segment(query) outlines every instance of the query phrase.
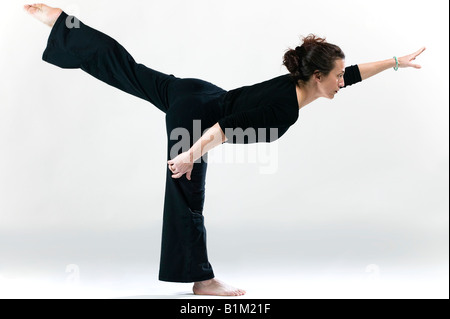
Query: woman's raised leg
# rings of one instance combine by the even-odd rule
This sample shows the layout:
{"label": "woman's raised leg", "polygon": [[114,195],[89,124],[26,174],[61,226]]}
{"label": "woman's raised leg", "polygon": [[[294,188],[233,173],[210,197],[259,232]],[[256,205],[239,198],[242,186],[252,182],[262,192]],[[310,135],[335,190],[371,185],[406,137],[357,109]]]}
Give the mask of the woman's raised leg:
{"label": "woman's raised leg", "polygon": [[169,95],[170,85],[179,79],[173,76],[162,73],[137,63],[124,47],[115,40],[107,35],[88,26],[74,17],[70,17],[63,10],[56,8],[52,8],[43,4],[25,5],[25,10],[40,21],[52,27],[47,46],[43,55],[43,60],[62,68],[71,69],[79,68],[96,78],[123,91],[148,101],[165,113],[169,108]]}

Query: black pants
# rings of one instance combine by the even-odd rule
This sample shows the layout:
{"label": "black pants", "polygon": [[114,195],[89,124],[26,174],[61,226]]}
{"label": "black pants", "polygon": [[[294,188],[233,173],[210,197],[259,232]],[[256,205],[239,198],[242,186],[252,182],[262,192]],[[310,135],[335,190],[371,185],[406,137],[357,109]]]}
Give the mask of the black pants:
{"label": "black pants", "polygon": [[[79,68],[102,81],[126,92],[148,101],[166,114],[166,120],[168,147],[167,160],[172,159],[170,155],[172,149],[180,140],[170,140],[170,136],[174,129],[182,128],[190,133],[190,147],[195,142],[194,129],[194,120],[200,120],[201,132],[213,126],[224,115],[220,102],[226,91],[210,83],[196,79],[182,79],[153,70],[135,62],[131,55],[114,39],[80,22],[79,27],[63,12],[52,29],[44,55],[43,60],[63,68]],[[203,160],[194,164],[190,182],[184,175],[181,179],[173,179],[171,171],[167,168],[161,258],[159,279],[163,281],[178,282],[195,282],[215,278],[207,254],[203,211],[205,196],[205,181],[208,164]],[[177,154],[182,153],[181,148]]]}

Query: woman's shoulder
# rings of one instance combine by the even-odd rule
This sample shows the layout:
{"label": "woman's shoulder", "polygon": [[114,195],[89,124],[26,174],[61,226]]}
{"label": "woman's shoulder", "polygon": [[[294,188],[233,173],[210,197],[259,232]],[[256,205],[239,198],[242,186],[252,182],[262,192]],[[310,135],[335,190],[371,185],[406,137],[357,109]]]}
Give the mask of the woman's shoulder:
{"label": "woman's shoulder", "polygon": [[295,85],[295,83],[292,78],[290,74],[284,74],[269,79],[259,83],[258,83],[253,86],[264,86],[271,87],[286,86],[291,87]]}

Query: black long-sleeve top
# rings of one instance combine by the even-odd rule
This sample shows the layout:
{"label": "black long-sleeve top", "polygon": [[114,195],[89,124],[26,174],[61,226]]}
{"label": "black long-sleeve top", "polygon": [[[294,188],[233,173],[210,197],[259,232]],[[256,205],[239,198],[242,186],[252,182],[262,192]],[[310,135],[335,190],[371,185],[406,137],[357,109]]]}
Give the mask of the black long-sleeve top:
{"label": "black long-sleeve top", "polygon": [[[240,144],[246,144],[260,142],[272,142],[283,136],[291,126],[296,123],[299,117],[299,109],[296,91],[296,83],[289,74],[287,74],[255,85],[242,87],[234,90],[228,91],[223,100],[223,105],[225,117],[218,122],[222,130],[228,139],[227,143]],[[360,71],[358,65],[347,67],[344,76],[345,86],[349,86],[362,81]]]}

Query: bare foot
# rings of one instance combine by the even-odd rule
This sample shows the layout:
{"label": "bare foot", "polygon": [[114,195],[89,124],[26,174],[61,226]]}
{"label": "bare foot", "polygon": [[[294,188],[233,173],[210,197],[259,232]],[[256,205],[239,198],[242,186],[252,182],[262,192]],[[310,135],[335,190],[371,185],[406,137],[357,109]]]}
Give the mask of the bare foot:
{"label": "bare foot", "polygon": [[58,8],[54,8],[47,6],[44,4],[34,4],[30,5],[24,5],[24,9],[31,15],[48,26],[53,27],[53,26],[58,18],[62,12],[62,10]]}
{"label": "bare foot", "polygon": [[197,282],[194,284],[193,291],[195,295],[204,295],[225,296],[242,296],[246,294],[246,291],[228,285],[216,279],[206,280],[208,281]]}

